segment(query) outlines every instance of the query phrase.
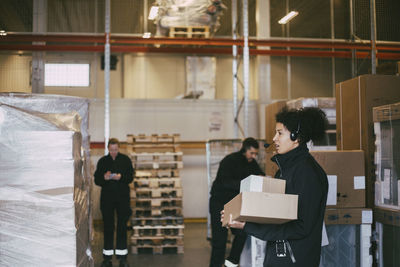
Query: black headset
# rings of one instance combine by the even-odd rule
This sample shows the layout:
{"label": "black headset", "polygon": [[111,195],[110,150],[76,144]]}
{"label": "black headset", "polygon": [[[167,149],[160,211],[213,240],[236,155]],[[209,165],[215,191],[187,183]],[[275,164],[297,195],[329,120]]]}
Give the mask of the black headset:
{"label": "black headset", "polygon": [[290,133],[290,139],[294,142],[298,138],[300,130],[300,119],[298,123],[297,130],[295,131]]}

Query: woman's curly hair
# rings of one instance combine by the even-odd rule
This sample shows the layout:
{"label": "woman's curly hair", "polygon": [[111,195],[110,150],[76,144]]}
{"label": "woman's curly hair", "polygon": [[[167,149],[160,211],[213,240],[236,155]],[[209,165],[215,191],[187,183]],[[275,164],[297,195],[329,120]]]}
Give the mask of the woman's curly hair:
{"label": "woman's curly hair", "polygon": [[282,123],[292,134],[297,132],[297,138],[300,143],[306,143],[311,140],[314,142],[323,139],[328,125],[328,121],[325,112],[318,108],[314,107],[308,107],[300,109],[293,109],[283,108],[280,112],[276,114],[276,122]]}

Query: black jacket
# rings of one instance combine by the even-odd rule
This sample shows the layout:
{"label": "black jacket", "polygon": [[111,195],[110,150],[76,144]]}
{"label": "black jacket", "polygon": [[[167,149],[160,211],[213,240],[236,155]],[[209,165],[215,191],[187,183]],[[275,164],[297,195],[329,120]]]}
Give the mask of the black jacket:
{"label": "black jacket", "polygon": [[[247,233],[260,239],[268,241],[266,251],[266,256],[264,262],[264,266],[273,267],[295,266],[300,267],[315,267],[319,266],[321,249],[322,229],[328,190],[328,183],[326,173],[309,153],[306,145],[301,145],[285,154],[277,154],[271,159],[276,162],[280,169],[280,177],[286,180],[286,194],[298,194],[298,219],[284,224],[266,224],[246,223],[244,230]],[[288,250],[285,257],[276,257],[276,240],[286,240],[289,244],[297,263],[293,263]]]}
{"label": "black jacket", "polygon": [[[108,201],[109,199],[120,200],[129,200],[129,196],[130,192],[129,185],[133,180],[134,172],[130,158],[124,154],[118,153],[114,161],[110,155],[110,154],[104,156],[98,161],[96,170],[94,175],[95,179],[95,184],[102,187],[101,194],[101,201]],[[111,171],[111,173],[120,173],[121,177],[119,181],[113,180],[105,180],[104,175],[107,171]]]}
{"label": "black jacket", "polygon": [[248,162],[248,161],[241,151],[228,154],[220,163],[215,181],[213,183],[211,191],[211,197],[221,202],[226,203],[236,196],[240,191],[240,184],[241,180],[242,180],[250,175],[264,175],[258,164],[255,160]]}

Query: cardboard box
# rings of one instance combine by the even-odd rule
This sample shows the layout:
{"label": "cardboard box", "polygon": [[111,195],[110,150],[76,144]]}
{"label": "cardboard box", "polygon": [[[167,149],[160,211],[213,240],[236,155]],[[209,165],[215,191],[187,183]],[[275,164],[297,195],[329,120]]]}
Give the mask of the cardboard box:
{"label": "cardboard box", "polygon": [[286,101],[278,101],[273,103],[266,106],[265,109],[265,135],[265,139],[267,143],[272,144],[273,141],[272,141],[275,134],[275,130],[276,124],[275,116],[280,110],[286,106]]}
{"label": "cardboard box", "polygon": [[241,181],[240,190],[240,192],[261,192],[278,193],[283,194],[285,193],[285,189],[286,181],[282,179],[268,178],[263,176],[251,175]]}
{"label": "cardboard box", "polygon": [[223,225],[229,224],[230,218],[233,220],[266,224],[280,224],[297,219],[298,199],[297,195],[282,194],[261,192],[243,192],[239,194],[224,206],[225,215],[224,218]]}
{"label": "cardboard box", "polygon": [[329,187],[327,206],[345,208],[365,207],[365,175],[364,152],[359,150],[353,151],[311,151],[310,153],[325,171],[328,177]]}
{"label": "cardboard box", "polygon": [[372,109],[375,107],[395,103],[400,101],[400,95],[399,91],[400,85],[400,77],[392,75],[363,75],[358,77],[336,84],[337,144],[337,150],[350,150],[359,149],[365,151],[366,179],[366,202],[368,207],[372,207],[374,203],[374,191],[375,173],[374,160],[375,144],[373,124],[373,117]]}
{"label": "cardboard box", "polygon": [[373,224],[373,213],[371,209],[361,208],[344,208],[342,209],[326,209],[324,221],[325,221],[326,225],[339,224]]}
{"label": "cardboard box", "polygon": [[[356,150],[354,151],[310,151],[310,153],[325,171],[328,177],[328,182],[330,182],[330,189],[328,193],[328,201],[327,206],[345,208],[361,208],[365,207],[365,175],[364,152],[360,150]],[[266,152],[266,175],[270,175],[273,176],[278,170],[278,166],[269,159],[273,156],[273,152]]]}
{"label": "cardboard box", "polygon": [[375,207],[373,212],[375,221],[378,222],[389,225],[396,226],[400,226],[400,211],[392,209],[379,207]]}

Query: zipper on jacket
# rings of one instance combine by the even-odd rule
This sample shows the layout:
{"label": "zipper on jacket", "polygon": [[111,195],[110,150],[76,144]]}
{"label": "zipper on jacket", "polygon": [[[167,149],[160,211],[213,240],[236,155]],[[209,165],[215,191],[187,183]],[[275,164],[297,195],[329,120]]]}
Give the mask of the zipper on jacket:
{"label": "zipper on jacket", "polygon": [[296,258],[295,260],[294,254],[290,245],[289,241],[287,240],[285,240],[285,242],[287,245],[290,256],[293,263],[296,263]]}
{"label": "zipper on jacket", "polygon": [[282,175],[283,171],[279,162],[278,158],[276,156],[275,158],[280,171],[280,178],[284,177],[283,176],[283,173]]}

